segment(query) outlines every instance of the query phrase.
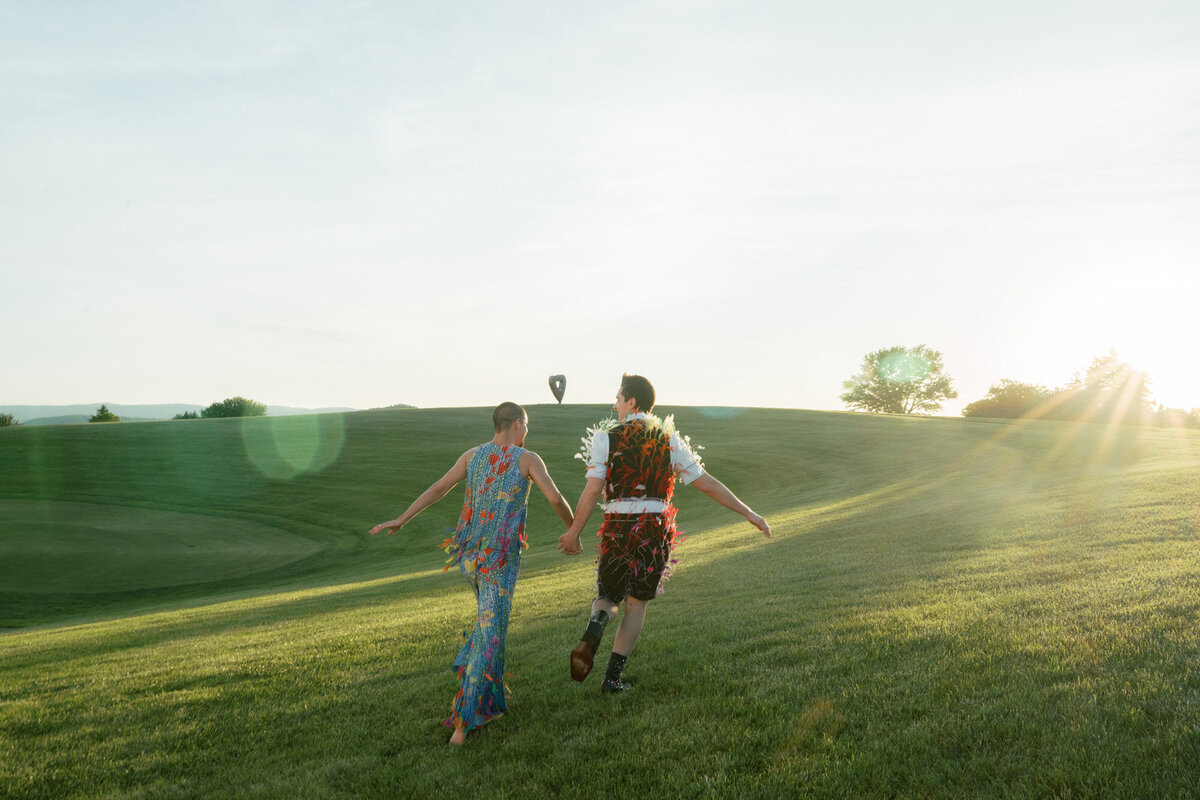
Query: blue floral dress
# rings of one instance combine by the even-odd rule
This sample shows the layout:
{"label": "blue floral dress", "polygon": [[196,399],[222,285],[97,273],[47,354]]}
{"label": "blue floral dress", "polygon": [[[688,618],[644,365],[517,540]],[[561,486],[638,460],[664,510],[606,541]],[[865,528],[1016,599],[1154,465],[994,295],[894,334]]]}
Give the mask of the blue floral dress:
{"label": "blue floral dress", "polygon": [[449,556],[446,569],[456,563],[477,596],[477,622],[453,664],[461,685],[446,725],[453,726],[461,722],[467,731],[476,728],[506,712],[509,691],[505,682],[504,650],[513,593],[519,570],[521,551],[527,546],[525,528],[529,480],[521,475],[519,464],[524,449],[517,446],[500,446],[490,442],[479,446],[468,465],[466,496],[456,531],[442,544]]}

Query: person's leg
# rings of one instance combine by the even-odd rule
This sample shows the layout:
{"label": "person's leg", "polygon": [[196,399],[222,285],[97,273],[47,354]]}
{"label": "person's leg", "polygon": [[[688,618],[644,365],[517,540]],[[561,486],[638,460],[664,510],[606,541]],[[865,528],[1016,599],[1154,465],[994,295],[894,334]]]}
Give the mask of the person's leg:
{"label": "person's leg", "polygon": [[617,629],[613,646],[613,652],[628,657],[637,641],[643,626],[648,603],[631,596],[625,599],[625,610]]}
{"label": "person's leg", "polygon": [[570,660],[570,671],[573,679],[580,682],[584,680],[591,671],[595,655],[607,624],[617,616],[618,604],[607,597],[596,598],[592,605],[592,613],[579,643],[571,653]]}
{"label": "person's leg", "polygon": [[453,726],[453,733],[450,739],[451,744],[460,745],[464,743],[467,732],[461,710],[471,707],[466,697],[467,684],[464,680],[464,675],[467,670],[480,637],[479,621],[480,617],[480,587],[477,573],[467,571],[460,562],[459,567],[476,597],[477,603],[477,618],[475,627],[462,646],[453,664],[460,688],[452,702],[452,714],[445,724]]}
{"label": "person's leg", "polygon": [[618,693],[633,688],[621,678],[629,655],[637,640],[643,625],[648,602],[630,596],[625,599],[625,610],[616,634],[601,689],[603,693]]}
{"label": "person's leg", "polygon": [[450,744],[463,744],[468,732],[507,712],[507,692],[503,677],[505,673],[505,640],[511,612],[511,603],[519,567],[518,562],[506,566],[490,580],[476,579],[472,583],[477,599],[477,613],[476,626],[455,665],[458,669],[460,689],[454,701],[452,718],[454,731]]}
{"label": "person's leg", "polygon": [[618,611],[618,604],[605,597],[599,597],[592,603],[591,611],[593,615],[600,611],[604,611],[608,616],[610,621],[616,618]]}
{"label": "person's leg", "polygon": [[[570,671],[573,681],[582,682],[591,672],[595,655],[607,625],[616,618],[619,604],[628,592],[629,578],[627,566],[618,553],[602,551],[597,566],[597,597],[592,604],[590,618],[578,645],[570,653]],[[610,520],[606,518],[606,525],[610,525]]]}

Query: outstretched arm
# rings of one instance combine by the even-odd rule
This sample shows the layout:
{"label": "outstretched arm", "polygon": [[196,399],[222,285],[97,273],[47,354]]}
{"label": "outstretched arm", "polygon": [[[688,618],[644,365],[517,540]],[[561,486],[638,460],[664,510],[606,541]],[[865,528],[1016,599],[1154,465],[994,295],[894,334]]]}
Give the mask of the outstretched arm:
{"label": "outstretched arm", "polygon": [[689,484],[699,489],[709,497],[721,505],[743,516],[770,539],[771,533],[771,528],[764,518],[756,513],[742,502],[739,498],[720,481],[706,472]]}
{"label": "outstretched arm", "polygon": [[582,553],[582,547],[580,541],[581,534],[589,519],[600,497],[603,485],[603,478],[588,478],[577,503],[574,516],[574,520],[567,532],[560,536],[558,549],[563,553],[572,555]]}
{"label": "outstretched arm", "polygon": [[451,469],[441,478],[424,491],[398,518],[380,524],[369,530],[372,535],[385,530],[391,535],[401,528],[420,512],[442,498],[458,483],[466,477],[468,463],[474,452],[474,448],[462,455]]}
{"label": "outstretched arm", "polygon": [[526,473],[547,499],[564,524],[570,526],[574,518],[568,502],[557,488],[544,463],[538,455],[530,451],[526,451],[522,456],[523,466],[527,466]]}

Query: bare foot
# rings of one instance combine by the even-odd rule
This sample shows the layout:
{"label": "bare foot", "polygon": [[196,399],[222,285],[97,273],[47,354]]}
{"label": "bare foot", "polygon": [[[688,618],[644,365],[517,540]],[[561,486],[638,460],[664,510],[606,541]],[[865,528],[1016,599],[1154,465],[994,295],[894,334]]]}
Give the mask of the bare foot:
{"label": "bare foot", "polygon": [[465,741],[467,733],[465,729],[462,725],[456,725],[454,732],[449,741],[450,744],[455,745],[462,745]]}

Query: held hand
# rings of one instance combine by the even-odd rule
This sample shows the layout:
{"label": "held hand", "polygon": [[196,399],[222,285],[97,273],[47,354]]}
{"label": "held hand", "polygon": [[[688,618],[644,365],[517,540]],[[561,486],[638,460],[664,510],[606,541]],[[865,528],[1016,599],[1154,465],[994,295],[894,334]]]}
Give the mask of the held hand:
{"label": "held hand", "polygon": [[767,538],[771,538],[771,529],[769,525],[763,517],[752,512],[751,514],[747,516],[747,520],[761,531]]}
{"label": "held hand", "polygon": [[568,555],[576,555],[582,552],[579,534],[572,535],[569,531],[560,536],[557,549],[561,552]]}
{"label": "held hand", "polygon": [[368,532],[372,535],[374,535],[382,531],[387,530],[390,537],[392,535],[398,530],[403,527],[404,523],[399,522],[399,520],[390,520],[390,521],[377,525]]}

